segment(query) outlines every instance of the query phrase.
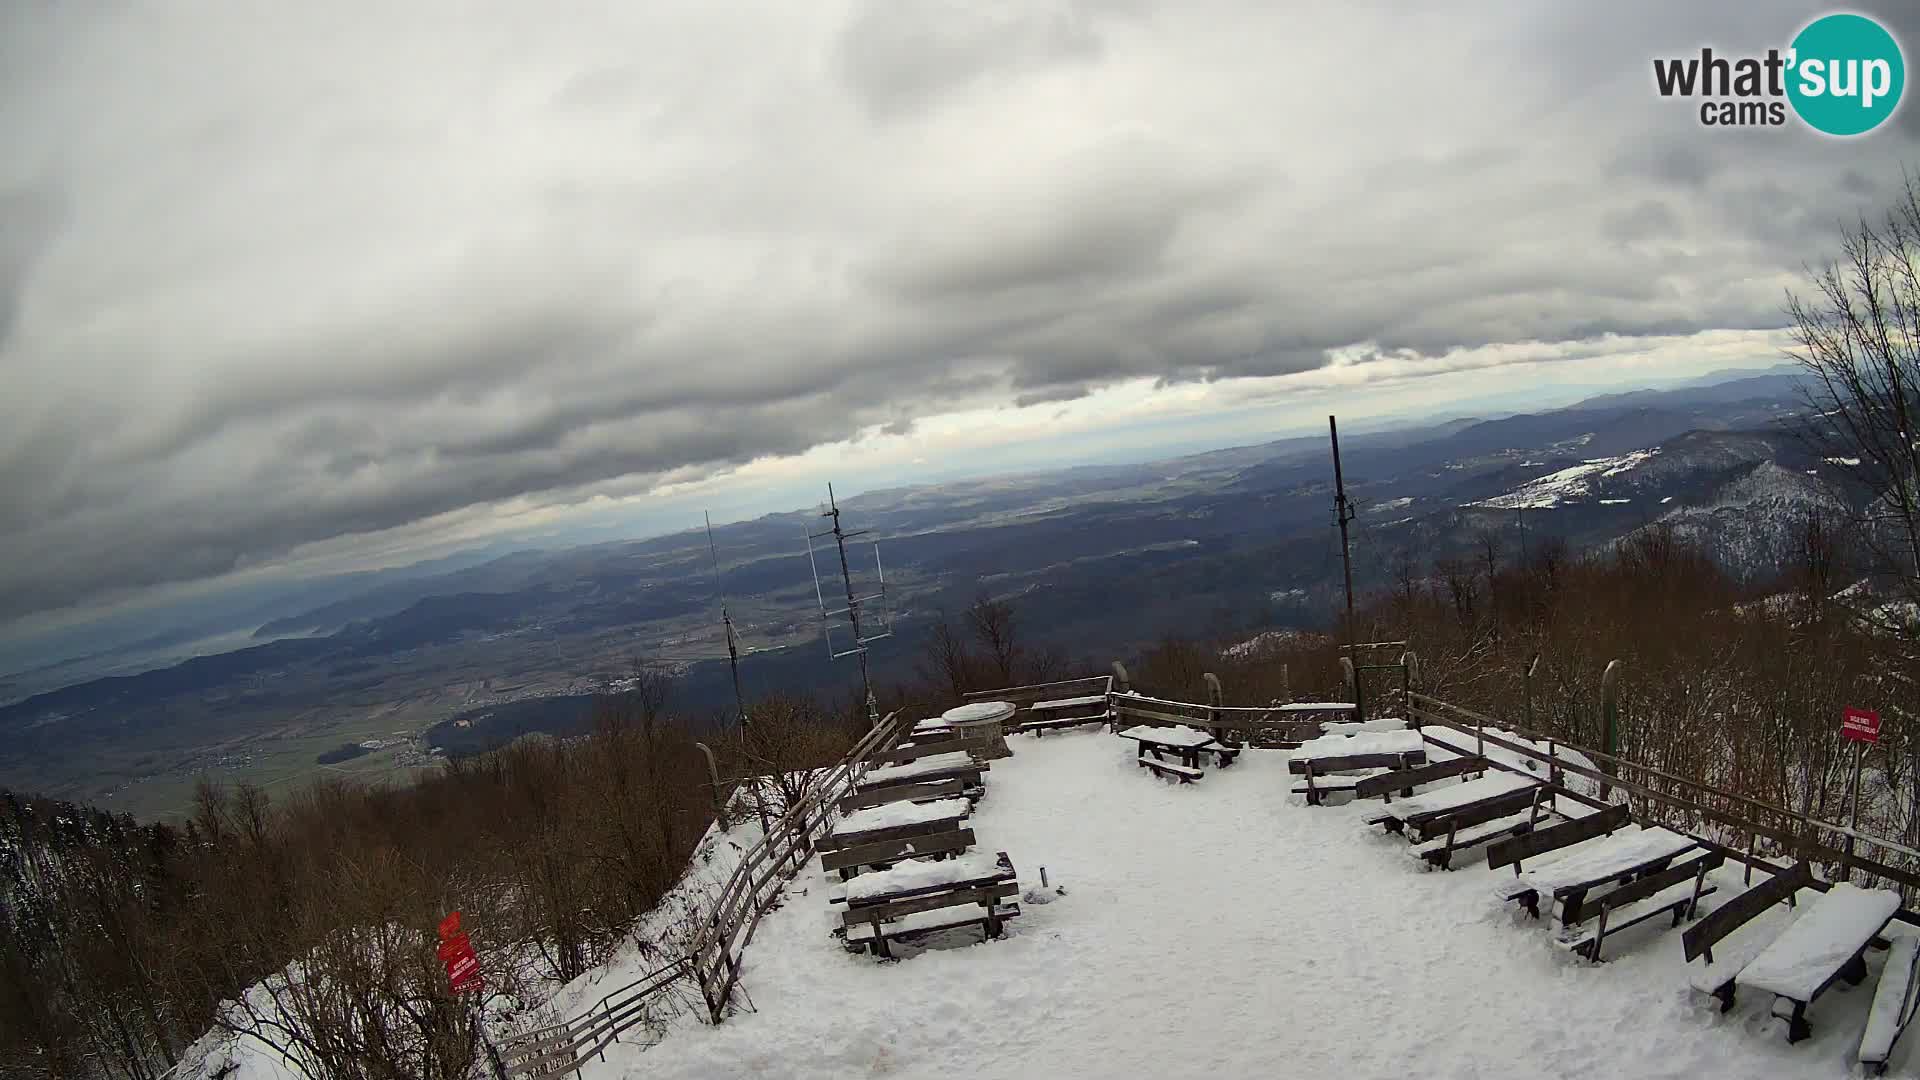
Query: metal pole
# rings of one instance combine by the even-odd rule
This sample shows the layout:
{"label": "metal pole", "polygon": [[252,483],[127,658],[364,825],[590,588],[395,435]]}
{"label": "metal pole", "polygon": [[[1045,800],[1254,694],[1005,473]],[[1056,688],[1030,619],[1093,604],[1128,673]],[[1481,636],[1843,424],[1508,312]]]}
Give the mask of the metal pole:
{"label": "metal pole", "polygon": [[[1338,444],[1336,417],[1329,415],[1330,438],[1335,476],[1336,500],[1336,511],[1341,537],[1345,599],[1347,645],[1356,665],[1358,661],[1350,546],[1349,523],[1354,518],[1354,512],[1344,490],[1344,479]],[[1365,721],[1365,714],[1360,675],[1356,669],[1353,682],[1356,720]]]}
{"label": "metal pole", "polygon": [[[1851,793],[1850,802],[1849,829],[1857,831],[1859,812],[1860,788],[1863,759],[1863,743],[1857,740],[1853,740],[1854,754],[1850,789]],[[1855,854],[1856,840],[1853,835],[1847,835],[1844,852],[1849,860]],[[1851,878],[1851,863],[1843,861],[1838,879],[1845,882]]]}

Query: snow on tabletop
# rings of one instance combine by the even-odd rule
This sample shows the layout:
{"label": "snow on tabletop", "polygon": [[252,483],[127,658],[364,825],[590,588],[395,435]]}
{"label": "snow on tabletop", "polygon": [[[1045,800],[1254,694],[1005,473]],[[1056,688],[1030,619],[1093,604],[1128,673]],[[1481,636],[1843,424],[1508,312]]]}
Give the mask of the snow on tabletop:
{"label": "snow on tabletop", "polygon": [[1516,885],[1534,889],[1543,897],[1550,896],[1555,889],[1587,883],[1663,857],[1677,855],[1695,846],[1694,839],[1667,829],[1633,827],[1575,845],[1561,857],[1540,863],[1510,883],[1503,881],[1499,891],[1504,897]]}
{"label": "snow on tabletop", "polygon": [[1292,753],[1296,759],[1303,759],[1371,754],[1417,753],[1423,750],[1425,745],[1420,733],[1413,731],[1390,731],[1386,732],[1364,732],[1348,736],[1336,734],[1305,741]]}
{"label": "snow on tabletop", "polygon": [[1436,789],[1404,798],[1396,798],[1385,807],[1385,811],[1402,820],[1424,813],[1451,809],[1496,796],[1539,785],[1539,780],[1507,772],[1491,772],[1481,778],[1457,783],[1446,784]]}
{"label": "snow on tabletop", "polygon": [[970,754],[965,751],[957,751],[950,753],[936,754],[899,765],[870,770],[862,777],[861,784],[868,787],[884,781],[908,779],[920,776],[970,767],[974,764]]}
{"label": "snow on tabletop", "polygon": [[941,720],[948,724],[982,723],[1011,716],[1017,709],[1010,703],[998,701],[984,701],[966,704],[950,709],[942,714]]}
{"label": "snow on tabletop", "polygon": [[982,880],[1004,873],[994,853],[970,852],[951,859],[906,859],[883,871],[872,871],[853,878],[847,885],[846,896],[850,902],[923,888]]}
{"label": "snow on tabletop", "polygon": [[1203,731],[1179,725],[1163,727],[1142,725],[1129,728],[1119,733],[1121,739],[1140,740],[1169,746],[1190,747],[1206,746],[1214,741],[1213,736]]}
{"label": "snow on tabletop", "polygon": [[1827,893],[1813,900],[1801,917],[1738,974],[1737,985],[1773,993],[1803,1002],[1838,968],[1876,934],[1899,908],[1899,894],[1886,890],[1868,890],[1846,883],[1835,883]]}
{"label": "snow on tabletop", "polygon": [[886,804],[856,811],[847,815],[836,825],[833,833],[837,836],[851,835],[885,829],[918,825],[966,816],[969,806],[965,798],[954,798],[922,803],[902,802]]}
{"label": "snow on tabletop", "polygon": [[[1446,874],[1413,872],[1395,844],[1360,827],[1378,803],[1307,808],[1290,805],[1285,754],[1247,754],[1232,768],[1209,774],[1202,799],[1115,768],[1114,745],[1100,738],[1033,740],[993,767],[993,797],[977,806],[971,825],[1037,884],[1040,865],[1066,892],[1008,922],[1006,939],[982,944],[978,930],[955,932],[924,951],[900,945],[898,964],[847,953],[833,933],[844,913],[824,900],[834,875],[812,862],[759,924],[745,953],[741,980],[755,1007],[710,1026],[697,1001],[651,1049],[623,1040],[583,1065],[583,1080],[698,1080],[748,1076],[761,1080],[1037,1080],[1149,1075],[1156,1080],[1324,1076],[1338,1080],[1723,1080],[1799,1080],[1848,1077],[1871,995],[1857,992],[1823,997],[1812,1039],[1789,1048],[1763,1017],[1766,994],[1742,995],[1730,1017],[1684,1003],[1687,969],[1675,934],[1655,929],[1625,935],[1604,965],[1570,964],[1539,923],[1490,915],[1487,892],[1496,876],[1480,864]],[[1716,876],[1721,898],[1739,892],[1739,868]],[[585,997],[586,1008],[625,979],[614,979]],[[619,962],[649,971],[629,944]]]}
{"label": "snow on tabletop", "polygon": [[1104,704],[1107,700],[1106,695],[1090,695],[1085,696],[1034,702],[1029,707],[1029,711],[1042,711],[1071,708],[1097,704]]}

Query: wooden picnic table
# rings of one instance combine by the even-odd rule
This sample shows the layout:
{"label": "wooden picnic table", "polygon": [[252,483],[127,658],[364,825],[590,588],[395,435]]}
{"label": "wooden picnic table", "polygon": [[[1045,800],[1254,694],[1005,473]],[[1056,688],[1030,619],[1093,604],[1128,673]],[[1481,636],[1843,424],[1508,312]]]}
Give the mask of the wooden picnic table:
{"label": "wooden picnic table", "polygon": [[1792,1004],[1787,1041],[1796,1043],[1811,1034],[1804,1014],[1809,1004],[1841,977],[1856,985],[1868,974],[1863,954],[1900,909],[1900,894],[1887,890],[1868,890],[1838,882],[1816,900],[1768,946],[1738,972],[1734,981],[1737,986],[1772,993]]}
{"label": "wooden picnic table", "polygon": [[894,864],[887,870],[873,871],[854,878],[845,885],[844,900],[852,910],[899,900],[957,890],[980,888],[1016,878],[1016,874],[1006,853],[974,852],[939,861],[924,859],[907,859]]}
{"label": "wooden picnic table", "polygon": [[969,811],[970,805],[965,798],[949,798],[924,803],[902,802],[885,804],[855,811],[845,816],[834,828],[831,839],[834,848],[841,848],[956,830]]}
{"label": "wooden picnic table", "polygon": [[1446,786],[1386,803],[1379,814],[1369,819],[1370,823],[1380,823],[1393,832],[1409,830],[1421,841],[1428,839],[1427,826],[1466,809],[1488,806],[1494,818],[1527,810],[1541,781],[1512,772],[1494,771],[1480,778]]}
{"label": "wooden picnic table", "polygon": [[1531,869],[1495,889],[1501,899],[1518,900],[1533,916],[1538,917],[1541,897],[1562,903],[1562,923],[1580,921],[1586,894],[1594,888],[1664,869],[1674,858],[1698,846],[1694,839],[1661,827],[1623,830],[1572,848],[1569,854]]}
{"label": "wooden picnic table", "polygon": [[1150,752],[1156,760],[1163,760],[1162,751],[1177,753],[1182,764],[1191,770],[1199,767],[1201,753],[1215,753],[1222,768],[1232,763],[1239,749],[1221,745],[1211,733],[1179,725],[1161,727],[1157,726],[1139,725],[1119,732],[1120,737],[1137,742],[1137,756],[1145,758]]}

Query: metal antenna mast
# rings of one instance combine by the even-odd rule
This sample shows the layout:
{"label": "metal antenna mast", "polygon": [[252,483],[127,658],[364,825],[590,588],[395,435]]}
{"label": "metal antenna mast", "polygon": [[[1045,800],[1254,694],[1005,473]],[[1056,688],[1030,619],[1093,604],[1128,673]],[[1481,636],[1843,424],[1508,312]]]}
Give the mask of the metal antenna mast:
{"label": "metal antenna mast", "polygon": [[739,667],[738,639],[727,608],[710,517],[710,513],[703,512],[715,580],[716,592],[719,597],[732,680],[739,722],[743,731],[747,728],[749,721],[744,699]]}
{"label": "metal antenna mast", "polygon": [[[863,623],[862,611],[867,604],[884,600],[886,596],[884,574],[877,543],[873,544],[878,590],[864,596],[856,594],[845,541],[868,534],[869,530],[847,532],[841,527],[840,512],[830,483],[828,509],[819,516],[832,520],[831,529],[807,535],[807,547],[830,658],[836,659],[851,655],[858,655],[864,694],[871,722],[877,724],[880,718],[871,680],[867,654],[867,643],[893,636],[890,621],[880,633],[868,634]],[[837,550],[846,601],[845,607],[829,611],[825,606],[824,593],[814,552],[814,541],[833,536]],[[852,632],[852,644],[844,650],[836,649],[833,642],[832,618],[845,614]]]}
{"label": "metal antenna mast", "polygon": [[1365,720],[1362,681],[1357,669],[1359,662],[1350,547],[1349,524],[1357,514],[1345,492],[1335,417],[1330,414],[1329,423],[1336,491],[1336,515],[1340,531],[1345,589],[1346,631],[1349,653],[1356,668],[1354,683],[1356,719]]}

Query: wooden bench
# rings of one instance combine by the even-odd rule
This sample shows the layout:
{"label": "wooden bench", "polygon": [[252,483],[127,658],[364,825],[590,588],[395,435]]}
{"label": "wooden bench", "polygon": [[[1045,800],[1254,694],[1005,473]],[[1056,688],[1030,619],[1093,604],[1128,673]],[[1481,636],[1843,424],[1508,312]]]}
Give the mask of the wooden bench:
{"label": "wooden bench", "polygon": [[1304,776],[1304,782],[1292,788],[1292,794],[1305,794],[1308,805],[1320,805],[1327,794],[1354,791],[1361,782],[1380,773],[1371,772],[1366,776],[1329,776],[1338,773],[1353,773],[1360,770],[1381,770],[1405,772],[1424,760],[1424,753],[1404,752],[1398,753],[1360,754],[1298,759],[1289,762],[1290,771]]}
{"label": "wooden bench", "polygon": [[981,739],[963,740],[950,738],[903,744],[890,750],[878,752],[867,760],[872,766],[881,767],[906,764],[938,755],[965,753],[975,757],[988,752],[988,741]]}
{"label": "wooden bench", "polygon": [[[1017,730],[1041,736],[1048,731],[1092,724],[1105,724],[1112,718],[1105,693],[1067,698],[1035,701],[1025,710],[1029,717],[1017,725]],[[1068,711],[1094,709],[1090,712]]]}
{"label": "wooden bench", "polygon": [[[1528,834],[1556,816],[1551,788],[1542,784],[1532,790],[1533,797],[1525,811],[1500,815],[1497,804],[1463,808],[1460,812],[1424,823],[1427,831],[1434,832],[1434,838],[1416,842],[1410,850],[1430,866],[1443,870],[1451,870],[1452,854],[1501,838]],[[1444,834],[1437,832],[1442,826],[1446,830]]]}
{"label": "wooden bench", "polygon": [[1592,962],[1600,963],[1607,933],[1616,932],[1663,914],[1670,914],[1674,928],[1697,913],[1700,898],[1715,892],[1715,887],[1705,885],[1706,874],[1724,864],[1724,854],[1711,850],[1685,862],[1642,877],[1581,906],[1568,920],[1569,925],[1592,924],[1563,938],[1561,943]]}
{"label": "wooden bench", "polygon": [[1861,1039],[1858,1060],[1875,1075],[1884,1074],[1895,1045],[1912,1020],[1920,997],[1920,978],[1915,977],[1920,964],[1920,941],[1905,936],[1893,939],[1871,1006],[1867,1025]]}
{"label": "wooden bench", "polygon": [[1018,894],[1018,881],[1006,881],[982,886],[851,908],[842,916],[848,948],[869,950],[881,957],[892,956],[888,942],[971,925],[982,925],[987,940],[999,937],[1005,920],[1019,915],[1018,904],[1002,903],[1007,898]]}
{"label": "wooden bench", "polygon": [[840,799],[836,807],[842,815],[868,807],[903,801],[922,802],[965,796],[967,791],[962,780],[955,778],[927,783],[911,783],[854,792]]}
{"label": "wooden bench", "polygon": [[1694,988],[1719,1000],[1722,1013],[1730,1010],[1734,1003],[1734,981],[1740,969],[1760,952],[1771,939],[1751,940],[1735,955],[1724,955],[1717,963],[1713,951],[1716,945],[1736,930],[1776,904],[1796,905],[1798,890],[1814,887],[1810,865],[1801,861],[1788,870],[1776,872],[1767,880],[1727,902],[1688,929],[1682,938],[1684,959],[1690,966],[1696,958],[1703,958],[1702,966],[1692,970],[1690,981]]}
{"label": "wooden bench", "polygon": [[982,774],[991,768],[986,764],[976,761],[964,753],[950,752],[952,756],[934,755],[900,765],[871,769],[855,782],[856,791],[865,791],[900,785],[933,782],[950,779],[960,779],[966,787],[973,788],[983,786]]}
{"label": "wooden bench", "polygon": [[1517,878],[1522,873],[1524,860],[1600,836],[1610,834],[1629,824],[1629,808],[1623,804],[1617,804],[1592,814],[1491,845],[1486,853],[1489,870],[1511,865]]}
{"label": "wooden bench", "polygon": [[1502,899],[1518,901],[1532,917],[1539,918],[1542,895],[1561,905],[1562,923],[1576,922],[1584,910],[1585,899],[1589,891],[1615,883],[1625,883],[1665,869],[1676,858],[1699,846],[1694,838],[1660,827],[1618,832],[1539,868],[1527,871],[1495,891]]}
{"label": "wooden bench", "polygon": [[1869,890],[1838,882],[1811,902],[1797,919],[1734,976],[1733,984],[1775,994],[1775,1016],[1783,1003],[1788,1006],[1788,1043],[1800,1042],[1812,1033],[1805,1017],[1807,1007],[1838,980],[1857,986],[1868,975],[1864,954],[1900,909],[1900,894],[1889,890]]}
{"label": "wooden bench", "polygon": [[1198,768],[1145,756],[1138,756],[1135,761],[1139,766],[1147,768],[1164,777],[1175,779],[1180,783],[1190,783],[1203,777],[1204,771]]}
{"label": "wooden bench", "polygon": [[1531,776],[1496,770],[1474,780],[1403,798],[1400,803],[1386,803],[1380,812],[1367,818],[1367,824],[1381,824],[1390,832],[1405,832],[1413,842],[1430,841],[1435,836],[1491,821],[1530,809],[1544,785]]}
{"label": "wooden bench", "polygon": [[975,841],[975,835],[969,827],[949,831],[827,850],[821,853],[822,869],[827,872],[839,872],[844,880],[851,877],[862,867],[884,867],[908,858],[940,857],[969,850]]}
{"label": "wooden bench", "polygon": [[1369,777],[1354,787],[1355,799],[1383,798],[1390,804],[1395,790],[1411,796],[1416,786],[1470,773],[1480,773],[1486,771],[1488,764],[1483,757],[1462,757],[1431,763],[1406,770]]}

